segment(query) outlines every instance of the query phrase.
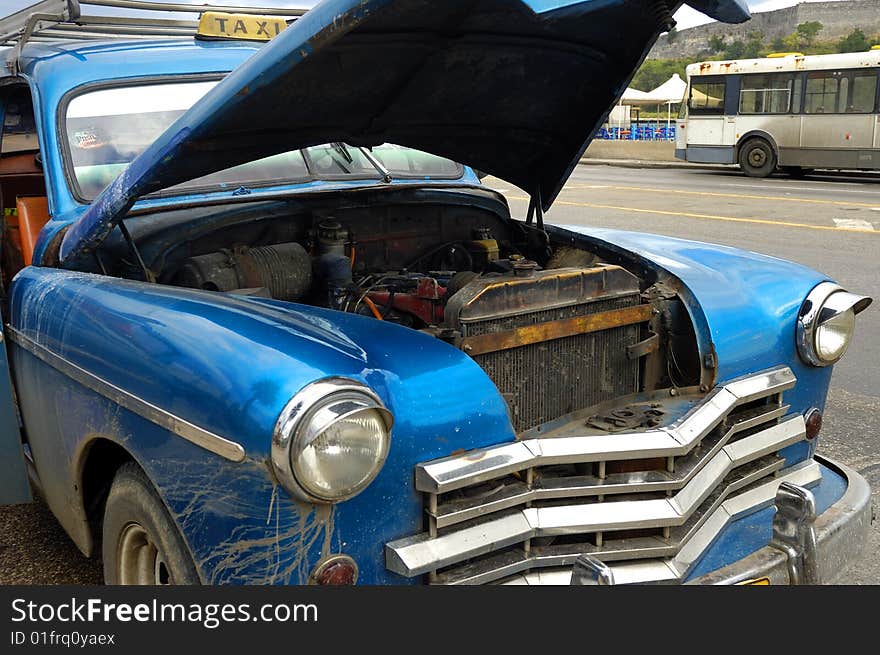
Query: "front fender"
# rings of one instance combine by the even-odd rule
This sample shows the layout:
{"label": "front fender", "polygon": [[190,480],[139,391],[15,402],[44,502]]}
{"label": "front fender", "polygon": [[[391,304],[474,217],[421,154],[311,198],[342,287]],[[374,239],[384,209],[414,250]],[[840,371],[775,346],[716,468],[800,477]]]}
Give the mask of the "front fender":
{"label": "front fender", "polygon": [[[659,276],[673,276],[683,290],[682,297],[694,322],[702,355],[714,352],[717,359],[716,383],[723,383],[738,377],[777,365],[789,366],[798,378],[797,386],[786,394],[786,401],[797,411],[804,412],[813,407],[823,410],[833,367],[813,367],[801,361],[796,348],[796,324],[798,311],[810,291],[829,277],[805,266],[766,255],[725,246],[651,234],[580,226],[559,226],[556,230],[585,245],[626,257],[638,267],[651,270]],[[797,462],[808,454],[804,451],[786,453]]]}
{"label": "front fender", "polygon": [[[442,456],[455,449],[488,445],[514,439],[503,400],[485,373],[464,353],[432,337],[375,319],[294,304],[155,285],[57,269],[29,267],[18,274],[11,288],[11,327],[27,339],[98,378],[199,427],[242,445],[247,456],[243,462],[224,460],[89,392],[53,371],[52,384],[73,389],[53,396],[70,400],[46,404],[46,411],[65,415],[53,423],[33,418],[32,431],[54,423],[59,434],[32,434],[29,438],[58,440],[58,452],[72,453],[97,433],[118,432],[127,435],[120,440],[145,469],[181,527],[206,580],[213,582],[302,582],[315,559],[347,542],[346,551],[358,558],[364,582],[384,581],[384,565],[377,544],[422,528],[421,500],[411,484],[414,464]],[[370,385],[396,417],[390,454],[380,476],[359,496],[332,511],[293,502],[276,484],[267,464],[273,426],[286,402],[306,384],[330,376],[346,376]],[[279,548],[278,524],[293,526],[285,544],[295,543],[309,524],[313,539],[296,547]],[[37,385],[37,375],[19,379],[18,392],[31,400],[50,391]],[[70,484],[52,485],[56,494],[73,493],[75,463],[70,461]],[[266,569],[266,551],[279,551],[280,562]],[[69,505],[70,499],[57,499],[52,508]]]}

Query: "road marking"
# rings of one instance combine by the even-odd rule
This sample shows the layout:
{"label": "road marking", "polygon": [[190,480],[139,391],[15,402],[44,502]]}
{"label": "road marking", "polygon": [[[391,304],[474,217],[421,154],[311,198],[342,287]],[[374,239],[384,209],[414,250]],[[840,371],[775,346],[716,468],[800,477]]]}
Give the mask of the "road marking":
{"label": "road marking", "polygon": [[[863,234],[880,234],[880,232],[842,227],[809,224],[753,218],[745,218],[660,210],[609,205],[555,200],[554,205],[574,206],[587,208],[606,209],[635,213],[644,213],[671,216],[677,216],[695,219],[780,226],[824,231],[851,232]],[[517,196],[506,196],[510,200],[529,201],[529,197]]]}
{"label": "road marking", "polygon": [[868,221],[860,219],[838,219],[836,218],[832,220],[838,227],[864,231],[874,231],[874,227],[872,223]]}
{"label": "road marking", "polygon": [[[840,193],[878,195],[880,190],[856,190],[836,189],[837,186],[843,184],[861,185],[865,183],[836,183],[828,183],[828,186],[822,187],[782,187],[782,190],[798,190],[816,192],[828,191],[830,186],[834,190]],[[725,186],[744,188],[750,188],[767,189],[769,185],[739,184],[732,183]]]}
{"label": "road marking", "polygon": [[[845,206],[873,208],[876,203],[870,203],[804,198],[794,198],[786,196],[769,196],[734,193],[729,193],[698,191],[649,187],[625,186],[624,185],[601,187],[617,190],[686,195],[748,199],[796,202],[812,204],[823,204]],[[591,186],[570,185],[563,190],[577,190],[595,188]]]}

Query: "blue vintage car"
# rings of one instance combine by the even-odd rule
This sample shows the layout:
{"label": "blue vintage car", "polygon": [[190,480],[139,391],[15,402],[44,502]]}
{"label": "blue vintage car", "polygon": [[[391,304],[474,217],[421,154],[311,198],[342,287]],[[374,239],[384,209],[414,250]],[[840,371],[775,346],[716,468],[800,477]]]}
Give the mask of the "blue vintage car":
{"label": "blue vintage car", "polygon": [[[871,302],[808,268],[751,252],[640,233],[549,225],[542,220],[592,136],[678,5],[654,0],[326,0],[288,25],[257,16],[204,13],[198,38],[174,25],[85,16],[74,0],[44,0],[37,17],[18,15],[4,21],[9,73],[2,80],[3,368],[0,378],[0,488],[5,502],[22,501],[35,486],[83,554],[102,558],[106,583],[389,584],[565,584],[799,582],[833,581],[862,548],[870,521],[869,487],[855,471],[815,454],[832,367],[846,352],[857,314]],[[512,216],[504,197],[481,184],[476,169],[526,189],[532,200],[527,216]],[[740,0],[689,0],[690,5],[722,21],[748,18]],[[133,32],[140,38],[63,39],[74,31]]]}

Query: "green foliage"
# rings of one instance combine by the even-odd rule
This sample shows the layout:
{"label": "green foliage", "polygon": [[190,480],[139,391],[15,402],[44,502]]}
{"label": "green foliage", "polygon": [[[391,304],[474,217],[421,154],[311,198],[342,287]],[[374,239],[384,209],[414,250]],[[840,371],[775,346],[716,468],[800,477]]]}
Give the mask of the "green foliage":
{"label": "green foliage", "polygon": [[746,45],[742,40],[736,40],[726,46],[723,52],[723,59],[739,59],[745,57]]}
{"label": "green foliage", "polygon": [[744,47],[743,57],[748,58],[756,58],[765,54],[764,49],[764,35],[759,31],[751,31],[749,35]]}
{"label": "green foliage", "polygon": [[667,33],[667,39],[668,43],[673,43],[676,41],[678,34],[677,28],[673,26]]}
{"label": "green foliage", "polygon": [[861,29],[855,28],[848,34],[840,39],[837,44],[838,52],[846,53],[847,52],[860,52],[870,50],[872,43]]}
{"label": "green foliage", "polygon": [[725,47],[725,43],[724,36],[720,36],[714,35],[709,38],[708,45],[710,53],[714,54],[719,53],[723,51]]}
{"label": "green foliage", "polygon": [[818,34],[823,28],[822,23],[817,21],[809,21],[807,22],[801,23],[797,26],[796,33],[800,39],[800,43],[804,46],[810,46],[815,41]]}
{"label": "green foliage", "polygon": [[643,91],[650,91],[669,79],[674,73],[678,73],[685,80],[685,68],[689,63],[693,63],[691,59],[654,59],[652,60],[646,60],[637,72],[630,85],[634,88]]}

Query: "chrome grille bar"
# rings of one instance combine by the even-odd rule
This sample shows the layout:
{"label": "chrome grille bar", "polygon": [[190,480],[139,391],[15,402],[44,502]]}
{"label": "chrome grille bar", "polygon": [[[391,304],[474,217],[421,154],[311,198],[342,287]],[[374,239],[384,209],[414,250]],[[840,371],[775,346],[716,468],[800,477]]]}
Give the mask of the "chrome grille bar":
{"label": "chrome grille bar", "polygon": [[[772,504],[778,485],[785,481],[804,486],[813,486],[822,476],[817,462],[809,461],[793,467],[789,472],[725,501],[709,518],[700,529],[681,549],[675,557],[657,560],[648,560],[609,565],[612,571],[615,584],[635,584],[680,582],[722,530],[731,522],[741,516]],[[566,568],[549,571],[532,571],[505,580],[500,584],[570,584],[571,570]]]}
{"label": "chrome grille bar", "polygon": [[531,489],[523,482],[508,484],[489,500],[480,498],[449,502],[439,506],[436,512],[429,512],[436,520],[437,528],[443,528],[490,513],[541,500],[663,491],[675,491],[681,489],[699,470],[714,455],[735,435],[761,424],[780,418],[788,412],[789,406],[784,405],[737,422],[719,438],[712,440],[711,436],[702,442],[705,453],[676,461],[674,472],[660,470],[631,473],[610,474],[603,478],[596,476],[584,476],[539,480],[533,484]]}
{"label": "chrome grille bar", "polygon": [[436,537],[424,534],[389,543],[386,547],[386,564],[392,571],[409,576],[423,574],[524,540],[538,537],[635,528],[682,525],[733,469],[804,439],[805,433],[803,416],[797,415],[775,426],[722,448],[684,488],[671,498],[659,499],[616,501],[548,507],[531,507],[509,515]]}
{"label": "chrome grille bar", "polygon": [[737,380],[717,388],[698,406],[670,426],[647,431],[609,435],[581,436],[542,439],[535,438],[472,451],[464,454],[417,465],[415,479],[417,490],[429,493],[443,493],[534,467],[561,464],[676,456],[687,454],[736,407],[760,397],[782,392],[794,386],[796,379],[788,367],[779,367],[750,377]]}

